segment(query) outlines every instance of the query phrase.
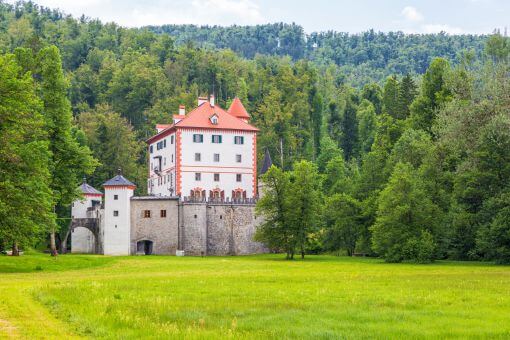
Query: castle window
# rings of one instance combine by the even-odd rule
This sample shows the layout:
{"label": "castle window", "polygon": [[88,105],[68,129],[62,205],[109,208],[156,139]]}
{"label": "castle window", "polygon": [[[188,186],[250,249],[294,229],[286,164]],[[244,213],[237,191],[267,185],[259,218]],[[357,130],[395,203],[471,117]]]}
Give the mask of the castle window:
{"label": "castle window", "polygon": [[200,160],[201,162],[201,153],[195,153],[195,161],[199,162]]}
{"label": "castle window", "polygon": [[118,200],[118,195],[114,195],[114,200]]}
{"label": "castle window", "polygon": [[194,134],[193,137],[193,142],[196,143],[203,143],[203,135],[201,134]]}
{"label": "castle window", "polygon": [[174,144],[174,135],[172,135],[170,139],[170,143],[173,144]]}
{"label": "castle window", "polygon": [[219,181],[220,179],[220,174],[219,173],[215,173],[214,176],[214,181]]}
{"label": "castle window", "polygon": [[151,211],[149,210],[143,210],[143,217],[146,218],[150,218],[151,216]]}
{"label": "castle window", "polygon": [[236,180],[237,182],[241,182],[242,180],[242,174],[236,174]]}
{"label": "castle window", "polygon": [[222,136],[220,135],[212,135],[212,143],[222,143]]}
{"label": "castle window", "polygon": [[195,173],[195,179],[196,181],[200,181],[201,179],[201,173]]}
{"label": "castle window", "polygon": [[236,157],[236,162],[241,163],[242,159],[242,155],[241,154],[237,154]]}
{"label": "castle window", "polygon": [[220,154],[215,153],[214,156],[214,162],[219,162],[220,160]]}
{"label": "castle window", "polygon": [[234,139],[234,143],[237,144],[244,144],[244,137],[242,136],[235,136]]}
{"label": "castle window", "polygon": [[166,165],[166,157],[164,157],[164,160],[163,165],[167,166]]}
{"label": "castle window", "polygon": [[166,139],[164,139],[163,142],[163,148],[167,147],[166,146]]}
{"label": "castle window", "polygon": [[161,210],[160,212],[160,216],[161,218],[165,218],[167,215],[166,214],[166,210]]}
{"label": "castle window", "polygon": [[153,145],[150,145],[150,149],[149,147],[150,153],[153,153]]}
{"label": "castle window", "polygon": [[174,160],[174,156],[172,153],[171,157],[171,161],[173,164]]}
{"label": "castle window", "polygon": [[113,212],[113,216],[116,217],[120,216],[119,215],[119,211],[115,210]]}

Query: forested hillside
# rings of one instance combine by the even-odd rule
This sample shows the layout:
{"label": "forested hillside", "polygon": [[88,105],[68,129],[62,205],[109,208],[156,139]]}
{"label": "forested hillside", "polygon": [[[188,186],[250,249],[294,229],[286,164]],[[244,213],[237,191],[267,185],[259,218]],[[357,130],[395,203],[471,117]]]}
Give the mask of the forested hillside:
{"label": "forested hillside", "polygon": [[330,31],[306,34],[300,25],[279,23],[253,26],[233,26],[229,27],[213,26],[178,25],[148,26],[152,32],[170,34],[175,40],[176,46],[192,42],[206,48],[228,48],[247,58],[253,58],[257,54],[284,56],[290,56],[293,60],[306,59],[314,61],[319,65],[335,64],[339,67],[346,82],[358,87],[374,81],[381,83],[389,75],[423,74],[433,58],[440,57],[449,59],[453,63],[459,62],[465,52],[469,52],[480,57],[487,36],[434,34],[405,34],[401,32],[382,33],[372,30],[358,34],[353,34]]}
{"label": "forested hillside", "polygon": [[[496,34],[490,37],[367,33],[359,35],[332,33],[304,35],[300,26],[279,24],[253,27],[201,28],[180,25],[146,29],[126,29],[115,24],[73,17],[26,2],[13,6],[0,2],[0,154],[2,162],[0,169],[0,243],[29,245],[65,223],[69,207],[82,176],[87,175],[91,184],[97,187],[122,167],[124,175],[138,184],[138,193],[146,193],[146,151],[144,140],[154,132],[155,123],[168,123],[180,104],[194,108],[197,96],[215,93],[218,103],[225,108],[235,96],[240,97],[260,131],[258,142],[259,161],[267,147],[278,167],[269,173],[284,189],[280,198],[270,195],[260,204],[271,220],[257,237],[289,253],[330,250],[380,255],[389,261],[427,261],[439,258],[510,260],[510,199],[510,152],[509,39]],[[270,211],[275,205],[271,199],[280,199],[286,211]],[[25,192],[35,199],[26,201]]]}

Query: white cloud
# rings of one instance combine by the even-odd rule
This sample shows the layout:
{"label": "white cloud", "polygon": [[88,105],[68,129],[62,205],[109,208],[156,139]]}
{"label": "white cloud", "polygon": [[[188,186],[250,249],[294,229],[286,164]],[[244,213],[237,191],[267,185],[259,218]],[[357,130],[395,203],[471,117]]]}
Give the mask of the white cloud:
{"label": "white cloud", "polygon": [[409,21],[416,22],[423,21],[424,18],[422,14],[414,7],[410,6],[406,6],[402,11],[401,13],[404,17],[405,19]]}
{"label": "white cloud", "polygon": [[466,33],[462,28],[458,27],[453,27],[446,24],[427,24],[422,27],[424,33],[436,33],[445,32],[451,34],[461,34]]}

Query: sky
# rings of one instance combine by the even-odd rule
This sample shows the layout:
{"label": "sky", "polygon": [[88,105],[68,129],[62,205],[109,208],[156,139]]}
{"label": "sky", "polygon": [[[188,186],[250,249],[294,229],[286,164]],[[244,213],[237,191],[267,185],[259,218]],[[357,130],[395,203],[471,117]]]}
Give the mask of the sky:
{"label": "sky", "polygon": [[[502,34],[510,23],[510,0],[417,0],[413,1],[395,0],[33,0],[37,4],[52,8],[58,8],[74,16],[84,15],[91,18],[98,18],[106,22],[115,22],[123,26],[134,27],[149,25],[179,24],[216,25],[228,26],[233,24],[242,25],[251,25],[278,22],[295,23],[303,26],[306,32],[323,31],[331,30],[354,33],[372,29],[383,32],[400,30],[409,33],[436,33],[442,31],[452,34],[474,33],[479,34],[491,33],[495,29],[500,29]],[[16,0],[6,0],[11,4]]]}

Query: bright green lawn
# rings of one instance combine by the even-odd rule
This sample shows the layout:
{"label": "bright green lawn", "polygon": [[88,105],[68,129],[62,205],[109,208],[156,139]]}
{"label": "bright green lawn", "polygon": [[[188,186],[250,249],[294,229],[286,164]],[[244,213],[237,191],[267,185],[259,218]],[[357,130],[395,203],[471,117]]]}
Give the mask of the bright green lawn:
{"label": "bright green lawn", "polygon": [[93,337],[130,339],[147,338],[315,338],[419,338],[423,337],[446,338],[510,338],[510,267],[473,263],[440,262],[432,265],[388,264],[372,259],[320,256],[310,256],[304,261],[284,261],[281,256],[271,255],[247,257],[132,257],[116,258],[97,256],[61,255],[56,261],[45,255],[27,255],[19,258],[0,256],[0,337],[49,338]]}

